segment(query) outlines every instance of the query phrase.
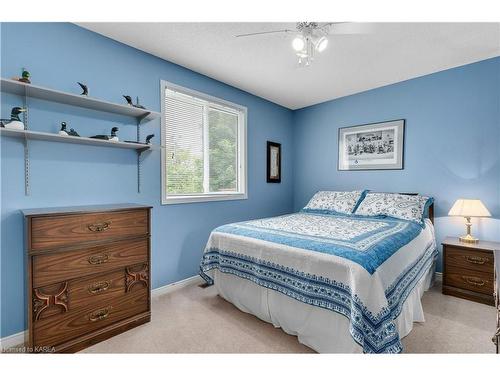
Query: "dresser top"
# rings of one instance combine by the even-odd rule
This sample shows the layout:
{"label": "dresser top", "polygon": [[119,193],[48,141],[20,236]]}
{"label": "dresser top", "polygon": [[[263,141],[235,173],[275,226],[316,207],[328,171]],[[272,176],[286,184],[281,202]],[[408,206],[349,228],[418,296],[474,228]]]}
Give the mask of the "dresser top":
{"label": "dresser top", "polygon": [[477,243],[466,243],[459,241],[459,238],[455,237],[446,237],[442,244],[445,245],[475,250],[483,250],[500,251],[500,242],[485,241],[481,240]]}
{"label": "dresser top", "polygon": [[152,208],[151,206],[138,204],[134,203],[126,203],[124,204],[91,205],[75,206],[57,207],[26,209],[21,210],[24,216],[28,217],[28,216],[51,215],[56,214],[79,213],[97,212],[108,211],[116,211],[130,209],[137,209]]}

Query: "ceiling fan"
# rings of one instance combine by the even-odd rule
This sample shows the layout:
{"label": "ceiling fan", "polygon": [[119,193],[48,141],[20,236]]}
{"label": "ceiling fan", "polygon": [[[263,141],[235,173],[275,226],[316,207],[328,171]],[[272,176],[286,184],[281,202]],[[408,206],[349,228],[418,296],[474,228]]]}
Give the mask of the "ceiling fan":
{"label": "ceiling fan", "polygon": [[339,22],[336,23],[332,22],[325,23],[313,22],[297,22],[296,26],[296,30],[285,29],[266,31],[237,35],[234,37],[243,37],[258,36],[267,34],[288,33],[296,33],[295,37],[292,41],[292,47],[298,59],[299,66],[310,66],[314,58],[316,52],[322,53],[328,46],[328,36],[336,34],[354,34],[365,33],[366,29],[360,24],[355,23]]}

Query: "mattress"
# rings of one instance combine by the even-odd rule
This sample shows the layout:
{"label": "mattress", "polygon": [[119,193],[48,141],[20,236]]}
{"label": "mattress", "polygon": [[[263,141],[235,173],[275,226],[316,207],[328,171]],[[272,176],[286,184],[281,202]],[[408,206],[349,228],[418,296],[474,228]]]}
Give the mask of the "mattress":
{"label": "mattress", "polygon": [[200,274],[210,284],[215,283],[220,295],[241,309],[298,336],[300,341],[320,352],[400,353],[403,349],[400,339],[408,333],[414,320],[424,320],[419,297],[429,285],[437,253],[433,225],[428,219],[423,225],[406,221],[387,218],[369,218],[302,212],[295,214],[231,224],[216,228],[210,235],[200,267]]}

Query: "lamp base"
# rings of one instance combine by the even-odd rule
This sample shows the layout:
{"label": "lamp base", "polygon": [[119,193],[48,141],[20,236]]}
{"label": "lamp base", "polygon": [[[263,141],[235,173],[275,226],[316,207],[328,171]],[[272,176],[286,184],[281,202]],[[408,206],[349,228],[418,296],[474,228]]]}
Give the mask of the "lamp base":
{"label": "lamp base", "polygon": [[472,244],[474,244],[479,242],[479,239],[478,239],[474,237],[469,234],[467,234],[467,235],[459,237],[459,241],[462,242]]}

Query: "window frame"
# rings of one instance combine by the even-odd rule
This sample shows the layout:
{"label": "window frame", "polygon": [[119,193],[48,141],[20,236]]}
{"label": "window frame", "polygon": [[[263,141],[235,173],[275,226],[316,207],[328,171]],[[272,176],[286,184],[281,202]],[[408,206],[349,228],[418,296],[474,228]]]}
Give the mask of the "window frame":
{"label": "window frame", "polygon": [[[247,107],[231,102],[191,89],[161,79],[160,89],[161,93],[161,197],[162,205],[202,202],[236,200],[248,199],[247,170]],[[169,195],[166,188],[167,184],[166,155],[166,120],[165,109],[166,89],[171,89],[209,102],[209,106],[224,108],[231,108],[240,112],[238,116],[238,145],[237,149],[238,163],[239,168],[238,173],[238,192],[206,193],[186,195]]]}

